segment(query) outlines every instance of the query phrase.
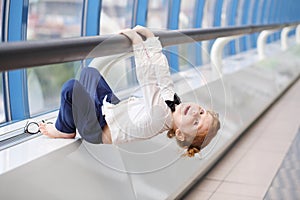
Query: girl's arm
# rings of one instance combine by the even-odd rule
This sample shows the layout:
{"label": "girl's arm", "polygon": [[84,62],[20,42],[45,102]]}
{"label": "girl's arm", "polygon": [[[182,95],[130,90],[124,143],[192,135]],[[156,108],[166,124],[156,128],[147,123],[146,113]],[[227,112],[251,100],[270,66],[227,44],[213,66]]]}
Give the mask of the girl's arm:
{"label": "girl's arm", "polygon": [[120,32],[125,35],[132,41],[132,45],[134,52],[135,61],[136,67],[136,71],[137,79],[141,88],[141,90],[143,94],[145,104],[145,108],[150,112],[154,111],[152,110],[153,106],[162,103],[160,102],[165,103],[161,100],[163,100],[160,96],[160,88],[158,87],[158,83],[155,71],[155,67],[152,66],[152,63],[150,57],[152,56],[150,51],[149,50],[145,45],[141,37],[135,30],[127,29]]}
{"label": "girl's arm", "polygon": [[148,52],[149,58],[150,63],[151,61],[151,67],[155,68],[155,73],[157,81],[159,85],[163,99],[166,100],[173,100],[175,92],[174,91],[174,84],[171,78],[169,68],[170,68],[166,57],[162,52],[162,47],[158,37],[155,37],[153,33],[148,29],[144,27],[140,26],[138,26],[134,28],[136,32],[146,37],[146,42],[145,40],[144,45]]}

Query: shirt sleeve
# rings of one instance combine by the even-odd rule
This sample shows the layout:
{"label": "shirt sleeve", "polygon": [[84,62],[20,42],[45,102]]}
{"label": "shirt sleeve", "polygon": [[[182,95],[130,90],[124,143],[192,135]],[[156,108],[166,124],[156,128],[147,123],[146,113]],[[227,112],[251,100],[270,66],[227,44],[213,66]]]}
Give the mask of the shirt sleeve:
{"label": "shirt sleeve", "polygon": [[153,68],[155,68],[155,72],[158,84],[160,88],[162,96],[164,100],[173,100],[174,95],[175,93],[174,88],[174,84],[171,78],[170,72],[170,68],[166,57],[162,52],[162,47],[158,37],[152,37],[147,39],[144,43],[145,47],[147,48],[148,52],[150,58],[149,58]]}
{"label": "shirt sleeve", "polygon": [[155,69],[152,64],[151,61],[149,52],[144,43],[142,43],[137,44],[133,45],[134,54],[136,67],[136,71],[137,79],[141,88],[142,94],[143,92],[143,97],[145,104],[145,108],[150,112],[153,106],[161,103],[162,99],[160,95],[160,89],[158,86],[158,82],[156,76]]}

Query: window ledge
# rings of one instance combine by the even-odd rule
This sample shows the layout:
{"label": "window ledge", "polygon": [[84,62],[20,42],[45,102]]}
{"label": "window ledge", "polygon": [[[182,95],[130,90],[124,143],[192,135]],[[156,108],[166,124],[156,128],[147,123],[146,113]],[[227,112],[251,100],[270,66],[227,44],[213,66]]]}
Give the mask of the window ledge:
{"label": "window ledge", "polygon": [[[43,156],[63,147],[70,144],[75,142],[80,139],[79,133],[75,139],[53,139],[41,134],[39,135],[33,135],[28,139],[24,141],[19,141],[0,151],[0,175],[12,170],[23,165]],[[13,136],[24,133],[24,127],[28,121],[32,121],[39,122],[43,120],[55,122],[58,111],[54,112],[48,113],[37,117],[26,120],[23,120],[0,128],[0,133],[5,133],[0,135],[0,139],[4,140]]]}
{"label": "window ledge", "polygon": [[25,164],[52,152],[58,149],[75,142],[81,138],[77,137],[74,139],[53,139],[43,135],[39,136],[22,143],[0,151],[0,175],[12,170]]}

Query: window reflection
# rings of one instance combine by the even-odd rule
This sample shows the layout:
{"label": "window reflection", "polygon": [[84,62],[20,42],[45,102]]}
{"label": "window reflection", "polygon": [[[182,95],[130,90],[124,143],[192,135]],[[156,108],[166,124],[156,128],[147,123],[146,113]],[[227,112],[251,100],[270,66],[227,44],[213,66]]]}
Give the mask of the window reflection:
{"label": "window reflection", "polygon": [[148,10],[147,23],[147,27],[157,28],[161,28],[165,29],[167,28],[168,16],[168,0],[152,0],[148,2]]}
{"label": "window reflection", "polygon": [[[81,26],[82,16],[83,0],[38,0],[40,1],[30,0],[29,3],[28,19],[27,36],[27,40],[42,40],[56,38],[76,37],[81,35]],[[80,66],[80,62],[71,62],[69,63],[64,63],[28,69],[27,72],[28,96],[29,106],[31,116],[56,109],[60,103],[60,92],[62,84],[67,80],[73,77],[75,77],[76,73]]]}
{"label": "window reflection", "polygon": [[103,0],[102,2],[102,6],[100,18],[100,34],[106,34],[115,33],[122,29],[127,28],[131,28],[132,16],[133,6],[134,0]]}

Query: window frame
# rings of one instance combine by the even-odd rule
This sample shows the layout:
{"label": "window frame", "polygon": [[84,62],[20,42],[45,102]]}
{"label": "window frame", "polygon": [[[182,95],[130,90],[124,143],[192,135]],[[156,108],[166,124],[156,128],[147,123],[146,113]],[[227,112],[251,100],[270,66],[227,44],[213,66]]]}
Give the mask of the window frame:
{"label": "window frame", "polygon": [[[1,112],[0,115],[1,113],[0,119],[3,118],[3,120],[0,120],[0,124],[5,123],[7,121],[6,116],[5,99],[5,95],[4,90],[5,92],[4,81],[4,73],[2,72],[0,72],[0,79],[2,86],[0,89],[2,92],[2,96],[0,96],[1,99],[2,97],[2,104],[0,106],[2,107],[3,111],[3,116]],[[5,9],[4,5],[5,1],[4,0],[0,0],[0,25],[1,23],[0,30],[0,37],[2,43],[3,41],[3,37],[4,23]]]}

